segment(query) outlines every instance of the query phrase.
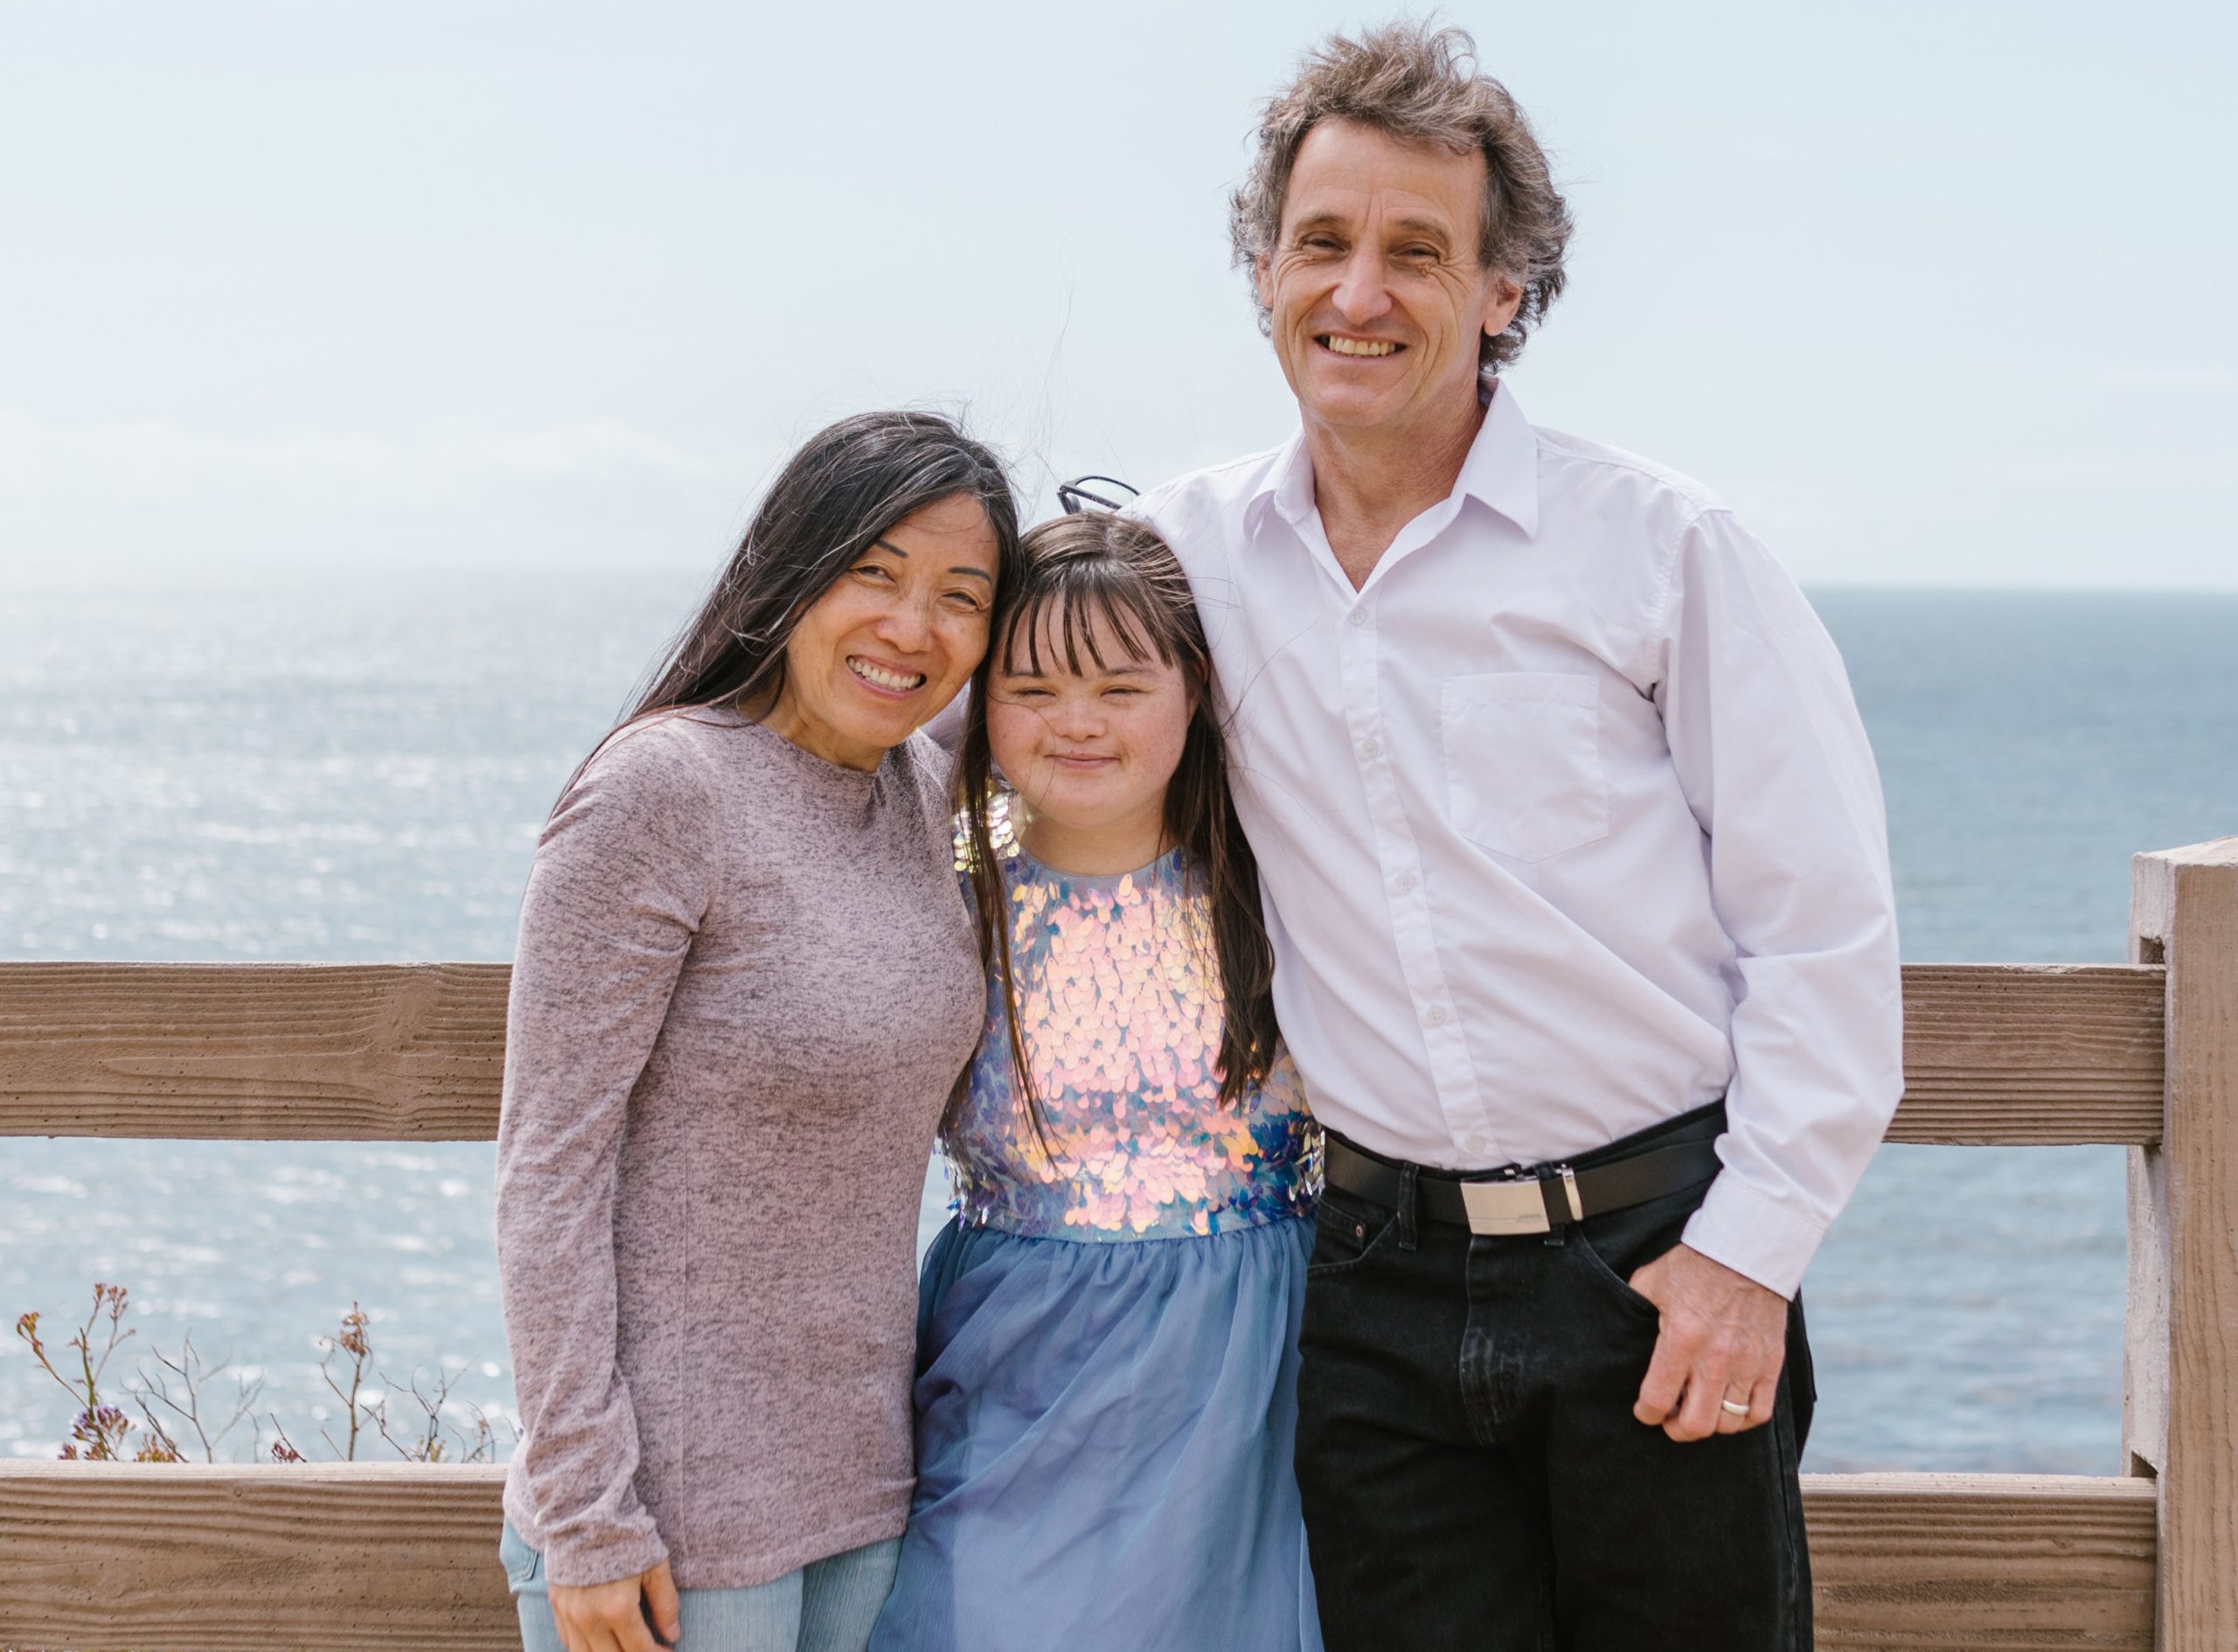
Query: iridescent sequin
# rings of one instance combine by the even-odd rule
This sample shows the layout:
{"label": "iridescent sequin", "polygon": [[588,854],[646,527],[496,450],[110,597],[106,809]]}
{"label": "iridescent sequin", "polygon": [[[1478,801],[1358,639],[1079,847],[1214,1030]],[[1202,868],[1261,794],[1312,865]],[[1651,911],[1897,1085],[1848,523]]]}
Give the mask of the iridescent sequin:
{"label": "iridescent sequin", "polygon": [[1067,875],[1042,866],[1024,853],[1005,825],[995,836],[1009,896],[1020,1022],[1049,1149],[1046,1152],[1013,1084],[1000,981],[990,979],[987,1018],[963,1105],[942,1142],[956,1170],[962,1219],[1032,1236],[1104,1241],[1211,1234],[1310,1211],[1317,1142],[1295,1069],[1283,1052],[1266,1079],[1231,1107],[1220,1105],[1217,1065],[1223,1007],[1208,919],[1209,905],[1177,850],[1135,873],[1107,877]]}

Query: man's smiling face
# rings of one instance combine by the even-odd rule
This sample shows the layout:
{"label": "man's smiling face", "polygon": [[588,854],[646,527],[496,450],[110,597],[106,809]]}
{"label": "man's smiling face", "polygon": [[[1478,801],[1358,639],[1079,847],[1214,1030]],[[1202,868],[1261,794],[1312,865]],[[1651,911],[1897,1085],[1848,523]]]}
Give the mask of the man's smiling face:
{"label": "man's smiling face", "polygon": [[1308,420],[1354,431],[1404,431],[1427,412],[1475,399],[1481,337],[1505,330],[1522,297],[1516,282],[1478,261],[1487,165],[1482,153],[1404,142],[1380,130],[1344,120],[1324,120],[1312,128],[1300,146],[1287,188],[1276,247],[1255,269],[1260,297],[1268,309],[1277,357]]}

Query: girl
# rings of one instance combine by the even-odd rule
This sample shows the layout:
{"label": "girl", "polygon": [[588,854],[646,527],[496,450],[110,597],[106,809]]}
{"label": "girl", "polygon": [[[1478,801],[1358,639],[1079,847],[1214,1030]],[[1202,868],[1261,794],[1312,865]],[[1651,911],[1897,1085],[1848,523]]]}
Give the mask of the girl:
{"label": "girl", "polygon": [[[965,809],[958,843],[989,966],[983,1041],[942,1131],[959,1184],[958,1215],[929,1252],[921,1278],[916,1399],[918,1482],[895,1586],[872,1642],[878,1652],[1153,1652],[1199,1645],[1234,1652],[1297,1652],[1319,1646],[1291,1461],[1297,1320],[1310,1249],[1312,1135],[1296,1079],[1277,1041],[1254,863],[1230,808],[1205,639],[1181,568],[1151,529],[1114,516],[1087,514],[1033,529],[970,703],[959,769]],[[1012,789],[990,788],[990,759]]]}
{"label": "girl", "polygon": [[511,991],[497,1164],[497,1249],[524,1436],[506,1476],[504,1555],[527,1652],[651,1652],[657,1636],[700,1652],[860,1652],[890,1580],[910,1490],[910,1251],[926,1152],[979,1027],[983,974],[951,868],[947,761],[916,729],[954,695],[983,655],[994,600],[1017,554],[1012,493],[997,461],[941,418],[897,412],[851,418],[814,437],[777,477],[710,598],[630,718],[581,766],[544,830],[525,895]]}

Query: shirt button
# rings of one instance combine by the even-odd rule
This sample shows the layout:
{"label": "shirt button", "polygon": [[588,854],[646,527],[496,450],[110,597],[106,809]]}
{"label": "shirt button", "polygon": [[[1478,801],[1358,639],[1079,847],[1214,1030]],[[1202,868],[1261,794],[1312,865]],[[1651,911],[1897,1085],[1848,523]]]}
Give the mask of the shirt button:
{"label": "shirt button", "polygon": [[1488,1140],[1480,1135],[1471,1135],[1464,1139],[1462,1144],[1465,1151],[1480,1158],[1491,1152],[1491,1145]]}
{"label": "shirt button", "polygon": [[1369,620],[1366,609],[1356,607],[1350,615],[1350,623],[1356,627],[1365,626]]}
{"label": "shirt button", "polygon": [[1379,740],[1373,737],[1369,737],[1360,741],[1359,749],[1362,757],[1373,759],[1379,755],[1381,748]]}
{"label": "shirt button", "polygon": [[1398,892],[1404,894],[1411,892],[1414,887],[1416,881],[1415,876],[1410,871],[1400,873],[1395,881],[1395,887]]}
{"label": "shirt button", "polygon": [[1428,1009],[1426,1018],[1428,1024],[1434,1026],[1444,1024],[1448,1017],[1446,1009],[1442,1005],[1433,1005]]}

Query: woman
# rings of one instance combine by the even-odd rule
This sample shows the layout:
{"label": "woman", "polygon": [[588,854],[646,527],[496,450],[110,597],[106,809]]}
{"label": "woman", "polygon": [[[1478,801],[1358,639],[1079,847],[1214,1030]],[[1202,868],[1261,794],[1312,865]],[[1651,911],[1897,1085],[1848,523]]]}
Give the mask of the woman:
{"label": "woman", "polygon": [[872,1643],[878,1652],[1135,1652],[1207,1646],[1230,1652],[1318,1652],[1320,1643],[1292,1466],[1297,1322],[1312,1237],[1312,1134],[1296,1077],[1277,1039],[1255,864],[1230,806],[1205,638],[1181,568],[1153,530],[1114,516],[1085,514],[1033,529],[970,704],[963,747],[963,852],[989,967],[982,1047],[942,1139],[958,1174],[960,1213],[928,1254],[921,1283],[917,1495],[893,1592]]}
{"label": "woman", "polygon": [[546,828],[530,877],[512,982],[497,1170],[497,1248],[523,1435],[506,1478],[504,1556],[529,1652],[643,1652],[682,1636],[694,1652],[860,1652],[889,1580],[910,1497],[911,1251],[926,1155],[939,1114],[976,1041],[982,989],[975,938],[951,873],[946,762],[918,728],[960,688],[983,656],[992,604],[1016,558],[1015,502],[994,456],[937,416],[886,412],[850,419],[816,435],[776,478],[716,587],[633,712],[577,772]]}

